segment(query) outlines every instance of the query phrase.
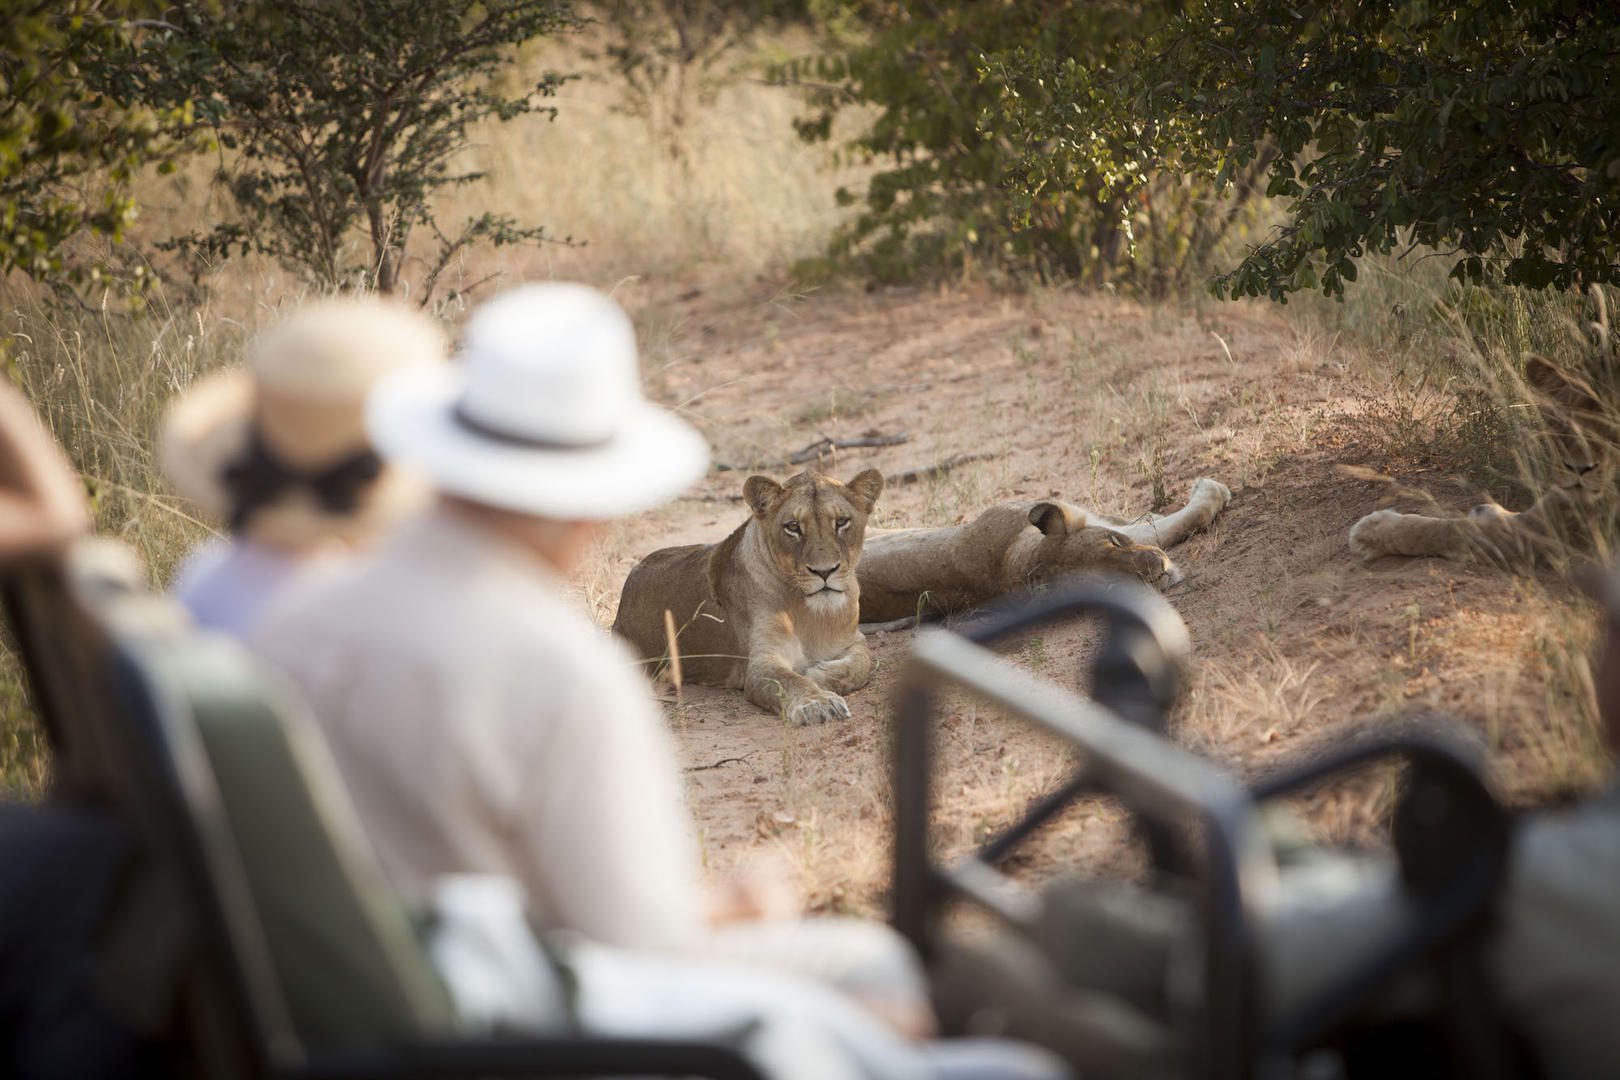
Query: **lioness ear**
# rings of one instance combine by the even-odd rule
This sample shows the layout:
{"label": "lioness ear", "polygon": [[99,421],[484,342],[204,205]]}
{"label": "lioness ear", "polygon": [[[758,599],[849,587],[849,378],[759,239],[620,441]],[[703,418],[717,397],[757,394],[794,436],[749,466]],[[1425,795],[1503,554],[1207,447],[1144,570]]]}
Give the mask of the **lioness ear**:
{"label": "lioness ear", "polygon": [[864,510],[869,512],[875,504],[884,487],[884,476],[878,469],[867,469],[855,476],[846,486],[849,491],[865,503]]}
{"label": "lioness ear", "polygon": [[1084,514],[1058,503],[1050,502],[1041,502],[1032,507],[1029,516],[1030,523],[1034,525],[1046,536],[1063,536],[1086,525],[1086,518]]}
{"label": "lioness ear", "polygon": [[744,484],[743,495],[754,516],[762,518],[766,515],[773,501],[780,496],[784,489],[780,484],[767,476],[756,475],[749,478]]}

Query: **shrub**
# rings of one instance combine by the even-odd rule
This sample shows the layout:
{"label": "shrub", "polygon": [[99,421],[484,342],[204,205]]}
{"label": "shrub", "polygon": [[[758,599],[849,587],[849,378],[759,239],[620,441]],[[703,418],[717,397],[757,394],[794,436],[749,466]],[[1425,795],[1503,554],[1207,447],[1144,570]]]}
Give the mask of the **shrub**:
{"label": "shrub", "polygon": [[[1620,24],[1601,10],[1552,0],[1409,3],[1392,0],[1306,5],[1280,0],[1208,0],[1170,20],[1143,45],[1132,112],[1143,118],[1143,153],[1230,182],[1269,152],[1267,193],[1289,201],[1285,224],[1213,283],[1218,295],[1284,297],[1300,289],[1340,294],[1362,255],[1425,247],[1450,256],[1452,277],[1468,282],[1563,288],[1620,283],[1620,88],[1613,76],[1613,57],[1620,48]],[[1077,126],[1038,115],[1031,120],[1032,137],[1070,137]]]}
{"label": "shrub", "polygon": [[[516,46],[541,36],[572,31],[580,22],[567,0],[452,0],[440,3],[374,0],[360,12],[349,5],[303,0],[274,4],[234,2],[213,8],[198,0],[182,0],[168,15],[167,29],[129,57],[159,100],[191,100],[226,152],[218,171],[240,217],[183,236],[168,244],[205,262],[233,253],[269,254],[324,288],[353,281],[388,294],[412,285],[422,303],[431,298],[443,272],[472,245],[536,242],[549,237],[543,227],[523,226],[511,217],[485,211],[446,233],[435,217],[434,198],[484,175],[453,168],[471,126],[489,117],[502,122],[544,107],[566,76],[547,71],[536,83],[507,94],[495,80]],[[433,250],[410,275],[409,241],[418,228],[433,233]]]}
{"label": "shrub", "polygon": [[[984,263],[1092,283],[1119,281],[1167,292],[1210,250],[1230,224],[1224,213],[1210,213],[1211,185],[1148,172],[1132,155],[1118,93],[1111,85],[1134,40],[1165,22],[1172,5],[1154,1],[1076,5],[1012,4],[983,0],[934,8],[900,3],[856,4],[870,31],[839,53],[784,67],[781,78],[807,88],[815,113],[797,124],[803,138],[830,139],[835,114],[852,106],[873,108],[876,117],[845,147],[848,154],[885,164],[862,194],[842,189],[845,204],[861,203],[861,213],[835,239],[831,252],[881,279]],[[1055,109],[1094,134],[1083,155],[1071,155],[1063,183],[1045,183],[1031,164],[1052,147],[1032,144],[1031,122]],[[1049,81],[1025,75],[1061,66],[1090,72],[1094,90],[1079,94],[1077,82],[1060,96]]]}
{"label": "shrub", "polygon": [[6,101],[0,112],[0,274],[14,270],[56,287],[100,280],[109,266],[72,243],[88,235],[118,239],[137,215],[130,181],[146,165],[165,167],[191,146],[185,134],[190,120],[184,95],[172,98],[167,107],[151,108],[105,68],[109,57],[128,48],[136,29],[131,21],[160,7],[137,0],[39,0],[8,5],[0,32],[0,82]]}

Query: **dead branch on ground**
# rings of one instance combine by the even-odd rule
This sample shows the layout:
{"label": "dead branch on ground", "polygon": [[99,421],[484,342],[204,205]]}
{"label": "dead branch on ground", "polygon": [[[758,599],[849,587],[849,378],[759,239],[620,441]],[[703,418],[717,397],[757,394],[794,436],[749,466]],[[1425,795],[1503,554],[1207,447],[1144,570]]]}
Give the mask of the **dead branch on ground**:
{"label": "dead branch on ground", "polygon": [[784,459],[749,463],[715,462],[715,471],[742,471],[777,468],[803,464],[812,460],[818,460],[838,450],[894,446],[910,441],[909,433],[885,434],[872,430],[858,437],[846,439],[836,439],[824,436]]}
{"label": "dead branch on ground", "polygon": [[944,475],[965,464],[992,459],[999,455],[991,453],[971,453],[955,455],[931,466],[887,474],[885,479],[888,486],[898,486],[936,478]]}

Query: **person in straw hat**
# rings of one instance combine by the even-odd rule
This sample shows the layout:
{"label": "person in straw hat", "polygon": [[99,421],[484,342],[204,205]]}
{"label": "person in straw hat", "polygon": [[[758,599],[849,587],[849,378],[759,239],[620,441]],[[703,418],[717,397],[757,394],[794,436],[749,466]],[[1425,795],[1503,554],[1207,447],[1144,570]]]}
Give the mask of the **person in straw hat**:
{"label": "person in straw hat", "polygon": [[374,297],[325,300],[305,307],[258,335],[249,346],[245,365],[199,379],[171,405],[161,425],[159,465],[175,489],[228,528],[229,536],[194,550],[177,572],[173,592],[201,623],[246,637],[272,599],[293,583],[329,570],[336,558],[369,541],[422,499],[420,483],[400,471],[384,468],[364,432],[364,400],[375,380],[398,369],[441,365],[448,349],[445,337],[433,319]]}
{"label": "person in straw hat", "polygon": [[367,429],[382,458],[418,469],[439,492],[435,505],[346,570],[275,609],[253,640],[258,651],[299,686],[325,734],[386,875],[408,900],[428,905],[444,876],[486,872],[516,879],[539,927],[577,933],[617,957],[684,955],[742,960],[824,977],[909,1034],[929,1025],[925,979],[902,940],[882,925],[845,920],[785,921],[711,929],[699,880],[700,861],[672,738],[634,657],[571,598],[567,580],[607,521],[667,502],[705,473],[708,445],[692,426],[643,399],[634,329],[621,307],[599,291],[573,284],[534,284],[508,291],[477,310],[465,328],[458,365],[401,372],[379,382],[367,408]]}

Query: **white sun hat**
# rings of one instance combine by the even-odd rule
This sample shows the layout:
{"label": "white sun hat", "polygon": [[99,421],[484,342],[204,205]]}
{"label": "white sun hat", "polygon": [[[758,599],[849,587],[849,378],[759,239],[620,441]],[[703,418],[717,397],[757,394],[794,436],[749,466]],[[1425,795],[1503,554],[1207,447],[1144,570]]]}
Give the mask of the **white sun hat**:
{"label": "white sun hat", "polygon": [[367,401],[367,429],[381,456],[423,472],[440,491],[483,504],[535,516],[567,520],[602,520],[645,510],[673,498],[705,473],[710,455],[705,440],[691,425],[645,400],[639,386],[639,364],[633,325],[618,304],[601,292],[580,284],[547,283],[522,286],[496,297],[474,313],[466,328],[459,363],[447,369],[403,371],[380,382]]}

